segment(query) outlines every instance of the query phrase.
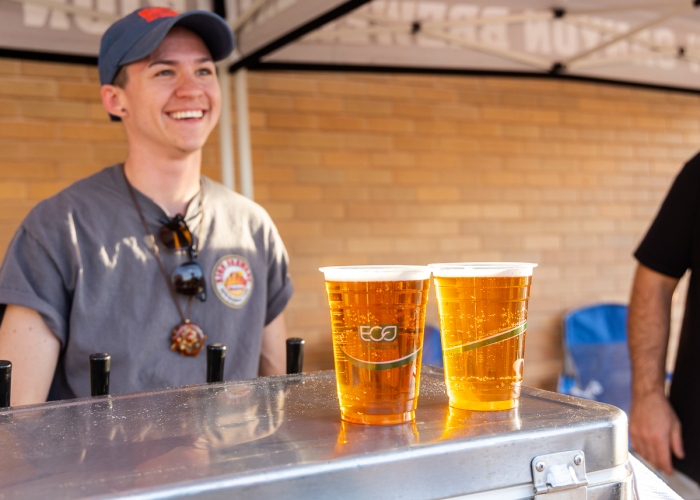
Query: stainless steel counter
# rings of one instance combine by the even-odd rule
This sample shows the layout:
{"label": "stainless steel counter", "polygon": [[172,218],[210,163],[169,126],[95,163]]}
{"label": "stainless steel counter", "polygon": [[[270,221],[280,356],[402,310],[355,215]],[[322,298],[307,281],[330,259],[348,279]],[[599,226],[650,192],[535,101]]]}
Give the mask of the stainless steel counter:
{"label": "stainless steel counter", "polygon": [[266,378],[250,381],[192,386],[140,394],[77,400],[0,410],[0,499],[19,498],[176,498],[192,496],[203,498],[365,498],[442,498],[473,494],[475,498],[525,498],[533,495],[533,457],[571,450],[583,451],[588,484],[588,498],[631,498],[631,476],[627,461],[627,427],[625,413],[611,406],[525,387],[519,411],[486,413],[450,412],[441,372],[424,366],[416,423],[395,426],[373,427],[341,423],[333,372]]}

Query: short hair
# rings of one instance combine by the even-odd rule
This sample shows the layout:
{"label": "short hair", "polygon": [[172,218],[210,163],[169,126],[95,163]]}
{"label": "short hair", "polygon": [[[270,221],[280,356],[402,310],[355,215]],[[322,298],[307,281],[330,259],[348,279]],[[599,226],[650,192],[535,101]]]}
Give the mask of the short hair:
{"label": "short hair", "polygon": [[120,88],[125,88],[128,81],[128,73],[126,69],[126,65],[122,65],[119,69],[113,80],[112,84]]}

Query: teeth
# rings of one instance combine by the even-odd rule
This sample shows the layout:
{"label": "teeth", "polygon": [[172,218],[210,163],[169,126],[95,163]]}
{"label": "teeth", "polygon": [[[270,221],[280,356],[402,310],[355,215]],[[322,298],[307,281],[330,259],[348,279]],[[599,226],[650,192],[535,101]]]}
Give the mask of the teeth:
{"label": "teeth", "polygon": [[170,115],[172,118],[180,120],[180,119],[195,118],[200,118],[204,115],[202,110],[192,110],[190,111],[180,111],[171,113]]}

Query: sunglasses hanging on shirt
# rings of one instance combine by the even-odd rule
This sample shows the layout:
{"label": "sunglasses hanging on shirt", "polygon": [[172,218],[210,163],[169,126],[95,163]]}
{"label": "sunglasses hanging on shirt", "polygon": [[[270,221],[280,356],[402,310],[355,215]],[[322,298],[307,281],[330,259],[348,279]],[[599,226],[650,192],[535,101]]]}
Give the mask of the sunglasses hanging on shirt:
{"label": "sunglasses hanging on shirt", "polygon": [[178,266],[171,274],[171,281],[176,292],[185,295],[194,296],[204,303],[206,299],[206,287],[203,268],[197,259],[198,255],[198,239],[190,231],[182,214],[178,214],[171,218],[163,217],[158,220],[163,226],[159,231],[159,238],[162,244],[169,250],[175,252],[187,251],[190,260]]}
{"label": "sunglasses hanging on shirt", "polygon": [[[182,215],[178,214],[172,218],[163,218],[159,221],[163,226],[159,231],[159,238],[161,242],[168,250],[176,252],[187,251],[190,259],[176,268],[169,277],[161,258],[159,249],[144,217],[132,187],[122,170],[131,197],[152,247],[153,253],[159,265],[160,270],[166,282],[175,306],[180,316],[182,321],[171,330],[170,340],[171,344],[170,349],[178,352],[182,355],[195,357],[199,354],[207,337],[200,326],[190,320],[193,300],[196,296],[202,301],[206,301],[206,288],[203,268],[197,259],[198,255],[198,242],[201,238],[202,227],[204,223],[204,192],[200,194],[201,217],[199,227],[199,239],[191,233]],[[186,316],[179,303],[177,293],[185,295],[189,297]]]}

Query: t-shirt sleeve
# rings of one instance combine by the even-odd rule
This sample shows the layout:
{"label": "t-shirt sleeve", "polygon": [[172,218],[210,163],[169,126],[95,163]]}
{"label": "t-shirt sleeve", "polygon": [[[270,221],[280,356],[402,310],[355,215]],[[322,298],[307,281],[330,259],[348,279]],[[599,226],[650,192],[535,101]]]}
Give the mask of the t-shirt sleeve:
{"label": "t-shirt sleeve", "polygon": [[634,254],[635,258],[642,264],[653,270],[671,277],[680,278],[691,265],[697,233],[698,206],[700,183],[700,154],[688,162],[677,176],[650,227]]}
{"label": "t-shirt sleeve", "polygon": [[286,249],[278,231],[270,219],[268,231],[268,281],[267,286],[268,294],[265,321],[266,326],[270,323],[284,310],[292,295],[294,288],[289,273],[289,259]]}
{"label": "t-shirt sleeve", "polygon": [[50,254],[47,245],[28,231],[24,223],[15,234],[6,252],[0,271],[0,302],[3,314],[7,304],[18,305],[35,310],[41,315],[48,327],[65,346],[66,341],[68,312],[70,307],[69,300],[63,277],[55,261]]}

